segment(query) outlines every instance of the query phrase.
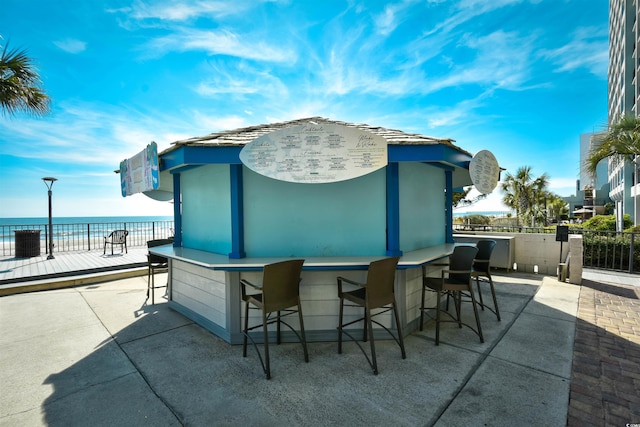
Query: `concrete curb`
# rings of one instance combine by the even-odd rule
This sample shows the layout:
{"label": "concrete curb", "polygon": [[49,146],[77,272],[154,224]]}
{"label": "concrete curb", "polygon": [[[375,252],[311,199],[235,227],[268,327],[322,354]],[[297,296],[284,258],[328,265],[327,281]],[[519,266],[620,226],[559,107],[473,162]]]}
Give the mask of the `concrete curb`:
{"label": "concrete curb", "polygon": [[5,296],[24,293],[60,289],[89,284],[105,282],[146,275],[148,271],[148,267],[136,267],[138,268],[122,269],[98,273],[85,273],[68,277],[53,279],[43,279],[26,282],[21,282],[0,286],[0,297]]}

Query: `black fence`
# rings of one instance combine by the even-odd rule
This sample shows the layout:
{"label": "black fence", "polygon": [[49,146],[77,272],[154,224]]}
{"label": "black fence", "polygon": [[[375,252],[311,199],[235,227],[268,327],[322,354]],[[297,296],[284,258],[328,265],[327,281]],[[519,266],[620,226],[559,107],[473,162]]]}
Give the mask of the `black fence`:
{"label": "black fence", "polygon": [[[628,272],[633,273],[640,273],[640,233],[587,230],[569,227],[569,234],[581,234],[583,238],[583,266],[593,268]],[[498,233],[502,232],[513,233],[533,233],[556,234],[556,227],[530,227],[479,225],[467,224],[454,224],[454,231],[459,233],[470,232],[483,232]]]}
{"label": "black fence", "polygon": [[517,233],[532,233],[555,234],[556,232],[555,227],[535,227],[494,225],[474,224],[454,224],[453,228],[454,232],[467,232],[472,231],[493,232],[500,233],[498,232]]}
{"label": "black fence", "polygon": [[584,266],[605,269],[635,273],[640,273],[640,237],[636,233],[632,233],[596,231],[589,231],[583,230]]}
{"label": "black fence", "polygon": [[[114,230],[128,230],[127,246],[146,246],[146,242],[150,240],[168,238],[174,235],[174,221],[143,221],[139,222],[76,223],[70,224],[53,224],[52,230],[53,238],[53,253],[81,251],[103,250],[104,244],[104,238]],[[16,248],[19,252],[25,250],[25,238],[28,238],[26,251],[33,250],[34,246],[33,237],[39,233],[40,253],[48,253],[49,245],[49,228],[48,224],[28,225],[0,225],[0,256],[16,256]],[[36,256],[31,254],[27,256]]]}

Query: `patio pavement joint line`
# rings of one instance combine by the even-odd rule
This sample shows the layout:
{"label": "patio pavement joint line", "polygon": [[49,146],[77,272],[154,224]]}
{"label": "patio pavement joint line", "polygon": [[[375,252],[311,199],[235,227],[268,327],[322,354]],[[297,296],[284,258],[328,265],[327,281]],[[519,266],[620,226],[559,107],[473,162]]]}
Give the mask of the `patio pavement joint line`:
{"label": "patio pavement joint line", "polygon": [[[158,399],[173,415],[178,423],[182,425],[181,419],[174,409],[155,389],[151,384],[148,378],[143,373],[139,367],[110,331],[98,314],[95,311],[91,305],[86,299],[83,293],[78,289],[77,291],[81,296],[83,300],[87,305],[93,314],[98,320],[110,337],[110,338],[118,348],[121,353],[125,356],[139,376],[140,376],[150,390]],[[147,337],[158,334],[151,334],[144,337]],[[161,334],[167,331],[162,331]],[[114,378],[109,381],[115,380]],[[171,329],[177,329],[176,327]],[[124,375],[120,377],[127,376]]]}
{"label": "patio pavement joint line", "polygon": [[[453,344],[443,343],[446,345],[479,354],[480,356],[473,365],[466,375],[464,379],[453,395],[443,407],[443,408],[436,412],[436,413],[428,425],[435,425],[459,395],[473,377],[480,366],[490,357],[491,353],[512,327],[513,325],[542,287],[542,285],[540,285],[534,294],[530,296],[517,312],[514,314],[513,318],[489,347],[483,352],[479,352]],[[430,340],[427,336],[425,340]]]}

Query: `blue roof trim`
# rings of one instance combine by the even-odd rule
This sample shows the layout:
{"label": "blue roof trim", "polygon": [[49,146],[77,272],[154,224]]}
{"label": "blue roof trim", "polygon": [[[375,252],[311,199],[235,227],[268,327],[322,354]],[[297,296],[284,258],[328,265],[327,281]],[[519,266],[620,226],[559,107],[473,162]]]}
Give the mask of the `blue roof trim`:
{"label": "blue roof trim", "polygon": [[388,145],[388,162],[446,162],[462,168],[467,168],[472,156],[466,153],[449,146],[443,144],[423,145],[408,144],[406,145]]}
{"label": "blue roof trim", "polygon": [[239,156],[242,146],[210,146],[182,146],[161,156],[162,160],[162,170],[170,170],[187,166],[197,166],[211,164],[241,164]]}
{"label": "blue roof trim", "polygon": [[[212,164],[241,164],[239,155],[244,145],[203,145],[195,146],[183,145],[171,151],[161,155],[161,171]],[[444,144],[425,145],[413,144],[401,145],[388,144],[388,163],[409,162],[443,163],[467,169],[471,159],[470,155],[455,148]]]}

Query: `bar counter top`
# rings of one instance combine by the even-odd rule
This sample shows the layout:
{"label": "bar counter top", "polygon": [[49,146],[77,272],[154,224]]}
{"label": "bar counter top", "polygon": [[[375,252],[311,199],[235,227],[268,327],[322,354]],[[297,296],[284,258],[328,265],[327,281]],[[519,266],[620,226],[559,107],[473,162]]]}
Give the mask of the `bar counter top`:
{"label": "bar counter top", "polygon": [[[261,270],[265,265],[289,259],[304,258],[303,270],[330,270],[367,269],[371,262],[385,257],[382,256],[317,257],[296,257],[292,258],[282,257],[251,257],[236,259],[223,255],[201,250],[166,245],[149,248],[150,253],[216,270],[231,271],[242,271]],[[455,243],[437,245],[404,253],[398,262],[398,269],[416,268],[448,256],[454,251]]]}

